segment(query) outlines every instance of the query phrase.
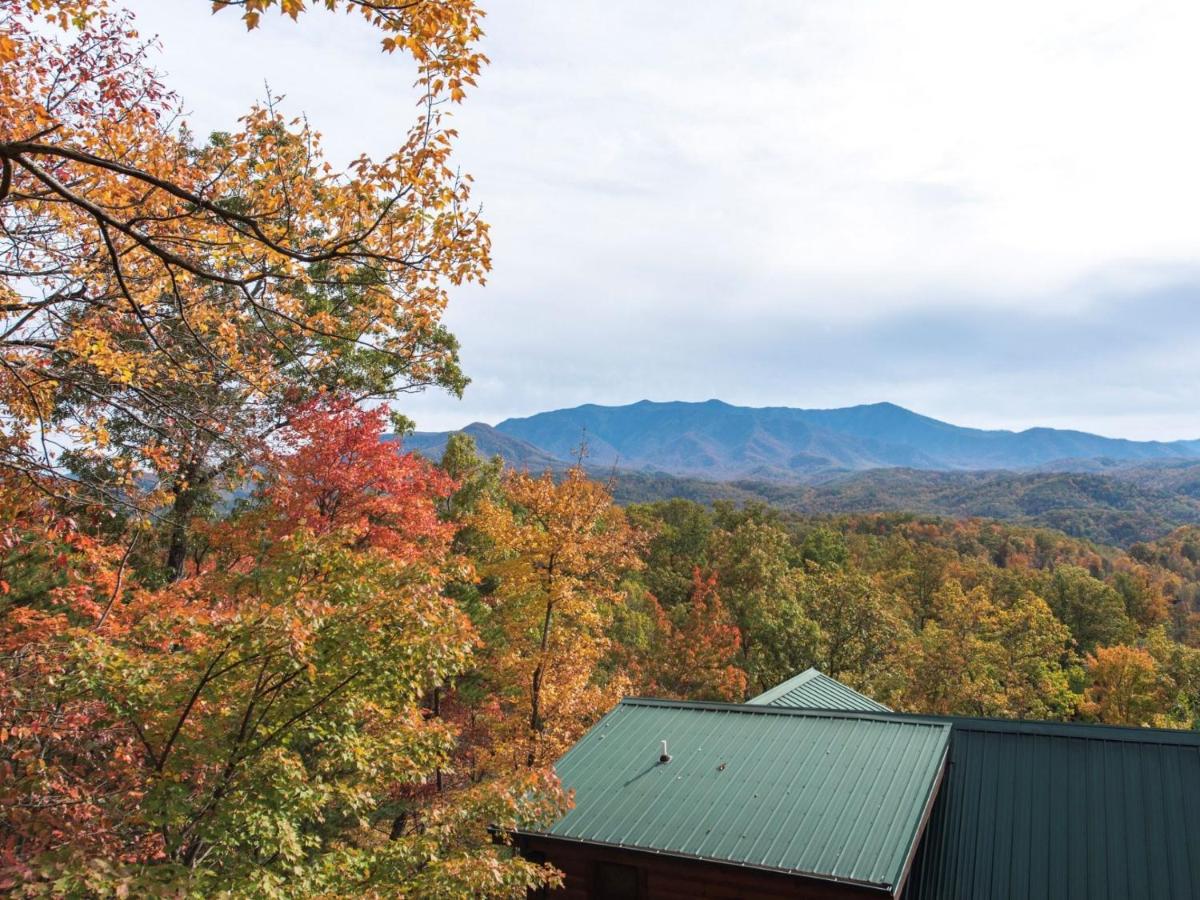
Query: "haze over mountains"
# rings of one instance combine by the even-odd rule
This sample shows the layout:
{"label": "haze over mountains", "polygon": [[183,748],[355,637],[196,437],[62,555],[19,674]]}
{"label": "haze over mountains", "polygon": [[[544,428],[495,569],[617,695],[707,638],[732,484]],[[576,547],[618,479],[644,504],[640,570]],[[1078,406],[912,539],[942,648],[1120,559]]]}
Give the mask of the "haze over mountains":
{"label": "haze over mountains", "polygon": [[[486,456],[497,453],[514,465],[537,469],[576,459],[580,445],[586,442],[589,466],[724,481],[751,479],[805,483],[872,469],[901,468],[939,472],[1001,470],[1094,471],[1116,465],[1200,458],[1200,440],[1166,442],[1134,441],[1050,428],[1034,428],[1019,432],[959,427],[886,403],[825,410],[738,407],[716,400],[698,403],[645,401],[618,407],[588,405],[506,420],[493,427],[478,422],[466,428]],[[430,455],[439,454],[449,433],[417,433],[405,440],[408,447]]]}

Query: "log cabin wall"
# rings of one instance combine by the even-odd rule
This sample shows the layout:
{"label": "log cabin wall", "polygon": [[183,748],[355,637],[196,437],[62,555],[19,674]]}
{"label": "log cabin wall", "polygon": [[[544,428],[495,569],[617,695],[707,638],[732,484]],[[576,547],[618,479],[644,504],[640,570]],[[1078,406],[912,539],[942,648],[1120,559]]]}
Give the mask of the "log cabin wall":
{"label": "log cabin wall", "polygon": [[580,843],[527,836],[519,838],[521,853],[532,860],[549,862],[565,874],[563,889],[534,893],[532,897],[548,900],[756,900],[858,900],[891,898],[891,894],[881,889],[871,889],[852,884],[824,881],[744,867]]}

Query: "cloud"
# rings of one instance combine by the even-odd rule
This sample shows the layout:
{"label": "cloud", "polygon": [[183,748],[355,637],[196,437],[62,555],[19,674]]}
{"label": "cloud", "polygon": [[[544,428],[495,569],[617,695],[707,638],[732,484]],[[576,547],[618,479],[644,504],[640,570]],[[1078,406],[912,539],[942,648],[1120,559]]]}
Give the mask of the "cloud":
{"label": "cloud", "polygon": [[[490,69],[458,117],[461,165],[472,173],[494,230],[496,267],[488,289],[461,291],[448,314],[475,382],[462,402],[434,395],[404,401],[423,427],[439,428],[576,403],[719,396],[732,402],[818,406],[887,399],[968,424],[995,426],[1065,425],[1137,437],[1200,437],[1193,399],[1200,375],[1193,210],[1200,205],[1200,120],[1190,114],[1200,61],[1192,45],[1200,26],[1200,5],[1181,2],[1017,2],[995,10],[951,0],[885,5],[855,1],[661,4],[595,0],[549,6],[530,0],[488,3]],[[231,12],[210,16],[193,0],[136,0],[144,28],[164,38],[163,64],[204,130],[228,125],[267,81],[327,134],[335,160],[389,149],[411,120],[410,70],[377,52],[377,36],[352,18],[315,13],[297,26],[274,18],[249,37]]]}

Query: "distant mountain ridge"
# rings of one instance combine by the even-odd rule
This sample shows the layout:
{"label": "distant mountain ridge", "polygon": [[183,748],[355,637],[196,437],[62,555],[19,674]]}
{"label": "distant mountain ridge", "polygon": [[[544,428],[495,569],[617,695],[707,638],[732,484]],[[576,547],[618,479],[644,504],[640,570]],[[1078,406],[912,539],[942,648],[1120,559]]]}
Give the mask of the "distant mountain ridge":
{"label": "distant mountain ridge", "polygon": [[[1200,440],[1167,442],[1122,440],[1069,430],[1034,428],[1019,432],[960,427],[918,414],[888,402],[835,409],[749,408],[712,400],[704,402],[640,402],[618,407],[587,405],[505,420],[493,427],[477,423],[467,427],[484,454],[498,453],[511,464],[532,469],[561,466],[574,458],[581,443],[587,444],[589,466],[724,481],[743,479],[794,482],[818,482],[837,474],[887,468],[948,472],[1011,470],[1093,471],[1111,466],[1179,459],[1200,459]],[[436,456],[449,433],[417,433],[406,439],[406,447]]]}
{"label": "distant mountain ridge", "polygon": [[[486,423],[475,422],[460,430],[474,439],[478,453],[487,458],[497,455],[501,456],[508,464],[517,468],[527,468],[533,471],[558,468],[564,465],[563,461],[521,439],[504,434]],[[416,432],[405,436],[402,440],[405,449],[418,452],[428,458],[440,460],[450,435],[458,432]]]}

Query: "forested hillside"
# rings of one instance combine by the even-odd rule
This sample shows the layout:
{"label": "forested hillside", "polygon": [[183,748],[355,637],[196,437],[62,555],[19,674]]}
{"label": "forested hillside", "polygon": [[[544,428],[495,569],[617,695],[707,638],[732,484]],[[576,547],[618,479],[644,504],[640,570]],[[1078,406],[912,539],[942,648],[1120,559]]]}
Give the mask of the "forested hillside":
{"label": "forested hillside", "polygon": [[[1195,727],[1200,713],[1200,581],[1200,530],[1183,529],[1160,542],[1136,545],[1129,554],[1067,538],[1053,532],[980,521],[958,522],[911,516],[792,517],[762,507],[741,509],[721,504],[711,511],[685,500],[631,507],[630,518],[652,532],[639,585],[656,600],[635,597],[623,614],[633,623],[625,645],[651,650],[639,637],[660,606],[681,623],[700,593],[711,606],[719,602],[739,636],[736,650],[725,657],[752,694],[811,664],[902,710],[978,715],[1089,719]],[[652,611],[634,612],[641,601]],[[691,662],[678,672],[696,671]]]}
{"label": "forested hillside", "polygon": [[[752,409],[711,401],[704,403],[640,403],[622,407],[586,406],[501,422],[495,428],[478,422],[463,429],[486,455],[497,454],[515,468],[566,470],[585,451],[584,463],[596,477],[612,480],[618,501],[628,503],[683,497],[701,501],[764,502],[790,511],[809,514],[904,511],[956,517],[985,517],[1060,530],[1069,535],[1121,546],[1161,537],[1180,525],[1200,524],[1200,466],[1196,442],[1134,442],[1042,428],[1017,433],[961,428],[886,403],[836,410]],[[407,438],[407,446],[435,460],[444,451],[450,433],[419,432]]]}
{"label": "forested hillside", "polygon": [[788,511],[806,514],[835,513],[912,512],[953,517],[983,517],[1060,530],[1069,535],[1120,547],[1158,538],[1183,525],[1200,524],[1200,497],[1197,493],[1200,465],[1182,464],[1170,466],[1138,466],[1093,473],[1065,472],[938,472],[893,468],[832,477],[814,485],[771,481],[718,482],[621,470],[611,474],[617,499],[624,504],[682,497],[708,503],[718,500],[765,503]]}
{"label": "forested hillside", "polygon": [[[621,692],[741,701],[813,665],[899,709],[930,713],[1072,719],[1177,727],[1200,726],[1200,529],[1186,528],[1126,552],[1046,530],[980,520],[958,521],[912,515],[799,516],[764,505],[700,504],[682,499],[617,508],[600,485],[575,468],[562,478],[515,473],[478,459],[466,437],[453,440],[444,466],[460,486],[449,502],[461,546],[484,577],[455,593],[496,647],[533,640],[546,650],[485,669],[512,673],[510,701],[537,725],[529,759],[561,747],[558,736],[600,713]],[[521,598],[523,624],[497,622],[508,599]],[[488,675],[493,692],[505,689]]]}
{"label": "forested hillside", "polygon": [[[542,583],[542,601],[526,612],[533,635],[549,635],[547,664],[535,681],[586,719],[621,691],[740,701],[812,665],[900,709],[933,713],[1063,719],[1195,728],[1200,722],[1200,529],[1182,528],[1158,542],[1136,544],[1128,552],[1066,537],[1058,532],[980,520],[959,521],[910,515],[798,516],[762,505],[702,504],[682,499],[632,505],[622,513],[577,469],[562,479],[503,473],[498,464],[474,461],[467,441],[452,444],[451,472],[472,471],[459,514],[480,572],[492,572],[461,595],[471,609],[486,610],[502,603],[515,563],[528,568],[520,584]],[[620,545],[629,553],[607,576],[610,593],[594,585],[556,607],[552,559],[580,559],[593,545],[618,560]],[[515,511],[502,517],[506,530],[482,529],[466,508],[486,497],[502,497]],[[519,523],[545,537],[520,539],[521,551],[501,549]],[[586,684],[599,692],[589,713],[576,704],[587,704]],[[591,510],[579,519],[581,499]]]}
{"label": "forested hillside", "polygon": [[[493,431],[532,447],[562,463],[574,460],[581,444],[586,443],[593,465],[722,481],[744,479],[792,482],[820,481],[835,474],[898,467],[932,471],[1032,470],[1044,467],[1070,471],[1091,471],[1098,466],[1200,458],[1200,441],[1190,440],[1166,442],[1117,439],[1082,432],[1041,427],[1017,431],[963,427],[934,419],[886,402],[834,409],[735,406],[715,399],[703,402],[639,402],[622,406],[586,405],[500,421]],[[418,435],[422,444],[444,444],[447,433]],[[471,429],[489,428],[476,423]]]}

